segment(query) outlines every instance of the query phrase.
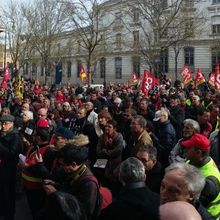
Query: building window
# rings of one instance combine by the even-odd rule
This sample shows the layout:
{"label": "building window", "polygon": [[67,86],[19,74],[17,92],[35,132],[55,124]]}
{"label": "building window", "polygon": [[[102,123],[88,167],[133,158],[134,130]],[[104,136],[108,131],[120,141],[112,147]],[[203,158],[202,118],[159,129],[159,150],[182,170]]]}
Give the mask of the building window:
{"label": "building window", "polygon": [[51,64],[52,66],[51,61],[49,61],[48,64],[47,72],[47,76],[51,76]]}
{"label": "building window", "polygon": [[32,63],[32,76],[36,76],[37,74],[37,67],[36,63]]}
{"label": "building window", "polygon": [[184,0],[184,5],[185,7],[189,7],[189,8],[194,6],[194,0]]}
{"label": "building window", "polygon": [[160,57],[160,73],[168,73],[168,49],[163,49],[165,50],[161,50]]}
{"label": "building window", "polygon": [[134,41],[133,44],[134,46],[138,46],[139,44],[139,31],[133,31],[133,37]]}
{"label": "building window", "polygon": [[213,4],[219,4],[220,2],[220,0],[213,0],[212,3]]}
{"label": "building window", "polygon": [[122,17],[121,12],[117,12],[116,14],[115,12],[115,22],[117,23],[121,23]]}
{"label": "building window", "polygon": [[115,75],[116,79],[121,79],[122,77],[122,58],[120,57],[116,57],[115,60]]}
{"label": "building window", "polygon": [[139,9],[134,9],[133,16],[133,22],[139,22],[140,17],[140,13]]}
{"label": "building window", "polygon": [[168,3],[167,0],[161,0],[161,5],[162,9],[166,9],[168,7]]}
{"label": "building window", "polygon": [[71,71],[72,65],[71,61],[68,61],[67,64],[67,77],[70,78],[71,78]]}
{"label": "building window", "polygon": [[195,36],[194,35],[194,28],[193,21],[191,20],[187,21],[186,20],[185,27],[185,35],[191,37]]}
{"label": "building window", "polygon": [[194,48],[192,47],[187,47],[185,48],[184,49],[185,64],[186,65],[188,65],[191,69],[192,71],[194,68]]}
{"label": "building window", "polygon": [[215,24],[213,25],[212,26],[212,34],[220,34],[220,24]]}
{"label": "building window", "polygon": [[77,53],[80,53],[81,51],[81,43],[78,39],[77,44]]}
{"label": "building window", "polygon": [[101,58],[100,63],[100,78],[104,78],[106,73],[106,60],[103,56],[103,58]]}
{"label": "building window", "polygon": [[212,71],[215,71],[216,64],[217,62],[220,63],[220,48],[216,47],[211,49],[212,55]]}
{"label": "building window", "polygon": [[81,65],[81,61],[77,61],[77,77],[79,78],[80,77]]}
{"label": "building window", "polygon": [[121,46],[122,35],[119,33],[120,34],[116,34],[116,48],[120,48]]}
{"label": "building window", "polygon": [[133,57],[133,72],[135,72],[137,77],[141,76],[140,75],[140,57]]}
{"label": "building window", "polygon": [[44,65],[45,64],[41,63],[41,76],[44,76]]}

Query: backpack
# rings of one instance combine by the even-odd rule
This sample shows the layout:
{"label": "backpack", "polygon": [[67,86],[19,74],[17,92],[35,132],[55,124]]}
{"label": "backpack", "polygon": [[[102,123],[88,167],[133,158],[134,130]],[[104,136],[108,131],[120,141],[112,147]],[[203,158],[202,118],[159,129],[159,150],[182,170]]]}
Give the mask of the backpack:
{"label": "backpack", "polygon": [[110,190],[106,187],[100,186],[96,177],[92,175],[85,175],[80,178],[80,183],[84,183],[90,181],[94,182],[96,185],[98,189],[98,194],[97,198],[96,207],[94,212],[94,216],[98,216],[102,210],[108,206],[112,203],[112,194]]}

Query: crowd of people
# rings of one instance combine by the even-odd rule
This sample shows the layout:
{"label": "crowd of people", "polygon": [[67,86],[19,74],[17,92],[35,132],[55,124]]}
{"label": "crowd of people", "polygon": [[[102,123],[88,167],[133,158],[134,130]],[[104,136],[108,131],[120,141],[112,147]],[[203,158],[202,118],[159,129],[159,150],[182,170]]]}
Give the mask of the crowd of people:
{"label": "crowd of people", "polygon": [[32,216],[34,220],[120,220],[128,219],[171,220],[216,220],[220,219],[220,116],[219,112],[220,104],[220,92],[207,86],[199,88],[192,86],[185,87],[177,80],[172,88],[170,81],[164,81],[159,85],[155,86],[147,95],[142,93],[141,89],[136,85],[109,83],[105,87],[87,88],[69,85],[61,87],[42,85],[38,82],[25,82],[23,86],[22,95],[16,93],[16,85],[10,89],[0,91],[1,116],[0,125],[0,217],[6,220],[14,220],[16,199],[21,193],[25,193]]}

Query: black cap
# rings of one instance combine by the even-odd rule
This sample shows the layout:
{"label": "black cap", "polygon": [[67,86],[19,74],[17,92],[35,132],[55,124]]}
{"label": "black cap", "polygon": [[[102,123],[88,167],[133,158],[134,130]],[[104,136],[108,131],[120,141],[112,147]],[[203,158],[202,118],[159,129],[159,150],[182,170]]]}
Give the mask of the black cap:
{"label": "black cap", "polygon": [[10,122],[14,122],[14,118],[15,119],[13,115],[4,115],[0,117],[0,121],[2,122],[6,122],[6,121]]}

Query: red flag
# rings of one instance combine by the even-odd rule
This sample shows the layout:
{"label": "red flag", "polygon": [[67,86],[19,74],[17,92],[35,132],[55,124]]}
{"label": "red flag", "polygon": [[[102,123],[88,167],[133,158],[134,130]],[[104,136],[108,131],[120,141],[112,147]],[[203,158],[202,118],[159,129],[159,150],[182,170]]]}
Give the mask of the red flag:
{"label": "red flag", "polygon": [[187,67],[189,66],[185,66],[181,72],[181,74],[184,78],[183,81],[184,85],[186,85],[192,81],[193,81],[191,72],[189,68]]}
{"label": "red flag", "polygon": [[10,79],[9,68],[7,65],[5,68],[4,74],[1,85],[2,88],[7,89],[7,81]]}
{"label": "red flag", "polygon": [[3,89],[7,89],[7,83],[3,78],[1,85],[1,86]]}
{"label": "red flag", "polygon": [[137,77],[135,71],[134,73],[133,71],[132,78],[133,83],[137,83]]}
{"label": "red flag", "polygon": [[185,66],[180,73],[184,78],[187,74],[191,74],[191,72],[188,66]]}
{"label": "red flag", "polygon": [[209,79],[208,83],[212,86],[214,87],[215,85],[215,73],[211,73],[209,77]]}
{"label": "red flag", "polygon": [[8,66],[5,68],[4,75],[3,79],[6,81],[10,79],[9,68]]}
{"label": "red flag", "polygon": [[215,71],[215,86],[217,90],[220,90],[220,73],[219,64],[217,61]]}
{"label": "red flag", "polygon": [[152,74],[146,70],[144,70],[144,77],[142,81],[142,91],[145,95],[146,96],[147,96],[149,91],[152,89],[155,84],[158,84],[159,86],[159,82],[157,78]]}
{"label": "red flag", "polygon": [[197,86],[205,82],[205,79],[200,69],[198,68],[196,73],[195,84]]}

